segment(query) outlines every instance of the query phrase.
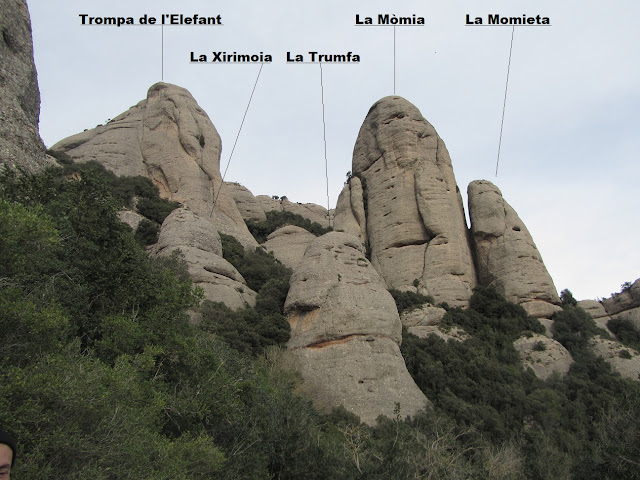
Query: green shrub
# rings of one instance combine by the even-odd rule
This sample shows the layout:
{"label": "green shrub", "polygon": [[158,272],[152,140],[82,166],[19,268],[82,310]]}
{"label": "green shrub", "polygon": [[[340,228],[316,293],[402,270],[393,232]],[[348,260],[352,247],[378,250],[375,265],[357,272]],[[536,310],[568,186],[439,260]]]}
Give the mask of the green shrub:
{"label": "green shrub", "polygon": [[619,351],[619,357],[625,359],[631,359],[632,357],[631,353],[627,350],[625,349],[623,349]]}
{"label": "green shrub", "polygon": [[631,320],[623,318],[618,318],[616,319],[612,319],[607,322],[607,327],[615,334],[617,339],[622,343],[627,346],[640,351],[640,333]]}
{"label": "green shrub", "polygon": [[538,351],[540,352],[545,351],[547,350],[547,346],[545,342],[541,341],[538,341],[534,344],[533,351]]}
{"label": "green shrub", "polygon": [[409,291],[400,291],[396,289],[391,289],[389,291],[393,297],[397,307],[399,315],[406,311],[419,307],[425,304],[435,304],[433,297]]}
{"label": "green shrub", "polygon": [[573,296],[572,292],[568,289],[565,289],[561,291],[560,296],[561,301],[563,305],[566,305],[577,306],[577,301]]}
{"label": "green shrub", "polygon": [[285,211],[271,211],[266,213],[267,220],[259,222],[247,220],[246,223],[249,230],[259,244],[266,242],[268,236],[280,227],[287,225],[294,225],[305,229],[318,237],[332,230],[329,228],[325,228],[316,222],[312,222],[308,219],[294,213]]}
{"label": "green shrub", "polygon": [[249,307],[234,311],[222,303],[206,301],[202,304],[200,311],[202,319],[201,328],[215,334],[235,350],[250,355],[257,355],[263,352],[268,346],[283,345],[289,340],[290,332],[289,324],[279,312],[267,313],[261,312]]}
{"label": "green shrub", "polygon": [[157,223],[150,221],[146,219],[142,219],[139,223],[136,229],[135,233],[135,237],[141,245],[146,246],[155,244],[158,240],[159,230],[159,226]]}
{"label": "green shrub", "polygon": [[161,224],[168,215],[174,210],[179,207],[179,204],[175,202],[171,202],[165,199],[160,198],[157,196],[149,198],[143,197],[138,200],[136,208],[140,214],[151,220]]}
{"label": "green shrub", "polygon": [[291,275],[292,271],[277,260],[272,254],[268,253],[262,248],[246,252],[242,246],[234,237],[224,234],[220,234],[223,248],[223,257],[233,265],[244,278],[250,288],[257,292],[271,279],[279,279],[288,282]]}
{"label": "green shrub", "polygon": [[585,311],[581,308],[569,305],[565,305],[562,311],[556,313],[551,317],[554,322],[552,329],[553,338],[562,344],[574,356],[579,355],[588,349],[588,342],[596,334],[607,336],[609,335],[597,326],[592,317]]}

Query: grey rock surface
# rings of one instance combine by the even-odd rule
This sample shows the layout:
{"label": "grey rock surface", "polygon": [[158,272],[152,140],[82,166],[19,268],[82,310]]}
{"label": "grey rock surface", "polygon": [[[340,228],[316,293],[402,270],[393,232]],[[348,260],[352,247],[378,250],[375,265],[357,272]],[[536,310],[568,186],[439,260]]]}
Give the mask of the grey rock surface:
{"label": "grey rock surface", "polygon": [[140,223],[146,217],[132,210],[125,209],[118,212],[118,216],[120,220],[128,225],[135,231]]}
{"label": "grey rock surface", "polygon": [[352,177],[347,185],[345,185],[338,198],[335,211],[334,228],[357,237],[363,242],[367,241],[367,228],[366,215],[364,207],[362,184],[358,177]]}
{"label": "grey rock surface", "polygon": [[244,220],[248,220],[258,222],[266,220],[265,210],[261,207],[261,203],[257,200],[249,189],[235,182],[225,182],[224,187],[222,188],[228,189],[235,202],[240,213]]}
{"label": "grey rock surface", "polygon": [[355,237],[341,232],[331,232],[315,240],[307,249],[300,265],[294,272],[290,282],[291,287],[285,305],[285,312],[291,327],[291,338],[287,346],[297,359],[306,387],[318,407],[326,409],[342,405],[367,423],[374,424],[379,415],[392,416],[396,403],[400,403],[403,416],[412,415],[427,406],[427,400],[409,375],[399,350],[401,338],[401,325],[394,300],[386,289],[378,273],[365,258],[362,243]]}
{"label": "grey rock surface", "polygon": [[543,335],[534,334],[529,337],[521,337],[514,342],[515,349],[519,352],[524,368],[531,368],[539,379],[545,380],[551,377],[555,371],[563,376],[567,374],[573,362],[573,358],[563,345],[556,341]]}
{"label": "grey rock surface", "polygon": [[36,68],[34,63],[31,24],[26,0],[3,0],[0,5],[0,167],[5,164],[12,168],[23,168],[29,171],[35,171],[52,162],[45,158],[45,148],[38,131],[40,108],[40,94],[38,86]]}
{"label": "grey rock surface", "polygon": [[180,208],[172,212],[165,220],[161,228],[158,243],[152,247],[152,254],[170,256],[174,250],[180,250],[184,256],[188,266],[188,270],[194,284],[202,288],[206,299],[224,303],[232,309],[238,309],[247,306],[254,306],[257,295],[254,291],[248,288],[242,275],[228,262],[222,256],[222,247],[219,235],[211,223],[185,208]]}
{"label": "grey rock surface", "polygon": [[400,317],[402,325],[407,328],[417,326],[427,326],[436,325],[440,323],[446,314],[446,310],[440,307],[429,305],[423,305],[423,306],[406,311],[401,314]]}
{"label": "grey rock surface", "polygon": [[[613,319],[626,319],[630,321],[635,327],[640,332],[640,307],[636,307],[613,315],[610,317]],[[608,318],[607,316],[603,318]]]}
{"label": "grey rock surface", "polygon": [[609,317],[603,306],[599,301],[593,300],[582,300],[578,302],[578,306],[584,310],[588,313],[595,319],[603,317]]}
{"label": "grey rock surface", "polygon": [[[633,380],[640,381],[640,353],[634,349],[625,346],[617,341],[609,340],[595,335],[590,341],[589,345],[593,352],[603,358],[606,362],[610,364],[613,369],[618,372],[624,377]],[[624,351],[628,352],[629,359],[620,354]]]}
{"label": "grey rock surface", "polygon": [[478,281],[481,285],[494,287],[510,301],[518,304],[535,301],[542,301],[552,304],[559,304],[560,300],[553,282],[544,264],[540,254],[529,232],[514,210],[504,199],[499,189],[490,182],[483,180],[471,182],[468,188],[469,208],[474,244]]}
{"label": "grey rock surface", "polygon": [[[606,312],[603,305],[599,301],[593,300],[583,300],[578,302],[578,307],[583,309],[592,316],[595,322],[598,326],[608,332],[615,338],[615,334],[609,330],[607,323],[611,318]],[[640,328],[640,317],[638,325]]]}
{"label": "grey rock surface", "polygon": [[608,315],[614,315],[636,307],[640,307],[640,278],[634,281],[630,288],[619,293],[613,295],[609,298],[601,300],[604,308]]}
{"label": "grey rock surface", "polygon": [[526,301],[520,304],[527,312],[529,315],[539,319],[544,318],[550,318],[553,314],[557,312],[562,311],[562,307],[553,304],[546,301],[538,300],[529,300],[531,301]]}
{"label": "grey rock surface", "polygon": [[219,135],[208,117],[186,89],[166,83],[157,83],[148,90],[147,98],[106,124],[62,140],[51,148],[53,152],[68,154],[75,162],[97,161],[118,175],[139,175],[148,177],[159,189],[161,196],[188,207],[201,218],[211,221],[217,231],[234,236],[247,248],[254,248],[257,244],[249,232],[228,189],[221,189],[220,160],[221,143]]}
{"label": "grey rock surface", "polygon": [[[433,127],[422,116],[416,107],[401,97],[391,96],[376,102],[370,110],[360,130],[353,153],[352,172],[361,181],[362,195],[358,195],[357,184],[352,187],[350,193],[352,216],[358,221],[361,231],[366,232],[366,241],[370,245],[372,262],[390,288],[401,288],[413,285],[417,279],[420,292],[432,295],[437,302],[445,301],[454,306],[467,306],[475,281],[475,274],[461,197],[446,146]],[[336,216],[349,212],[344,200]],[[350,218],[348,222],[336,221],[336,228],[353,223]],[[366,210],[366,225],[359,219]],[[353,226],[344,226],[345,230],[354,231]]]}
{"label": "grey rock surface", "polygon": [[[301,203],[289,201],[286,197],[272,197],[265,195],[259,195],[254,198],[259,206],[265,213],[270,211],[289,212],[296,214],[319,224],[325,228],[329,226],[329,220],[327,217],[327,209],[319,205],[311,203]],[[333,209],[329,211],[333,218],[334,212]]]}
{"label": "grey rock surface", "polygon": [[456,326],[452,326],[447,329],[440,325],[419,325],[406,328],[408,332],[420,338],[426,338],[433,334],[444,340],[446,342],[453,340],[459,342],[463,342],[472,337],[464,330]]}
{"label": "grey rock surface", "polygon": [[288,225],[278,229],[269,235],[266,242],[263,245],[268,252],[272,252],[276,259],[291,269],[295,269],[300,263],[308,246],[317,238],[314,235],[302,228],[296,226]]}

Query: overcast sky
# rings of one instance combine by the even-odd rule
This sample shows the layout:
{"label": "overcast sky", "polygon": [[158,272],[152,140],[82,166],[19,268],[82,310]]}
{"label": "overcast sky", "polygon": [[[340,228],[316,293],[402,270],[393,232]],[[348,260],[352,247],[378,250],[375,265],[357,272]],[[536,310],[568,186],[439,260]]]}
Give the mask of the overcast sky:
{"label": "overcast sky", "polygon": [[[462,193],[473,179],[487,179],[497,184],[531,232],[559,291],[568,287],[578,299],[604,297],[620,289],[620,284],[640,277],[638,204],[640,133],[640,3],[635,0],[597,1],[364,1],[326,0],[321,2],[237,0],[206,1],[202,0],[28,0],[32,20],[35,57],[41,94],[40,132],[46,146],[109,120],[146,97],[147,88],[161,80],[187,88],[212,120],[222,138],[222,170],[226,166],[260,68],[260,64],[189,64],[190,53],[211,55],[212,51],[271,54],[275,60],[263,67],[226,178],[243,184],[255,194],[287,195],[290,200],[327,205],[320,68],[317,64],[286,64],[286,53],[357,53],[361,58],[360,64],[323,65],[323,78],[330,203],[333,208],[351,165],[351,155],[359,128],[373,102],[395,92],[416,105],[446,143]],[[82,27],[79,13],[93,16],[160,16],[165,13],[222,17],[224,26]],[[486,19],[488,14],[549,16],[552,26],[523,26],[515,29],[498,177],[495,172],[512,27],[465,27],[465,15]],[[355,15],[376,17],[379,13],[425,16],[426,26],[395,28],[395,74],[393,27],[356,27]]]}

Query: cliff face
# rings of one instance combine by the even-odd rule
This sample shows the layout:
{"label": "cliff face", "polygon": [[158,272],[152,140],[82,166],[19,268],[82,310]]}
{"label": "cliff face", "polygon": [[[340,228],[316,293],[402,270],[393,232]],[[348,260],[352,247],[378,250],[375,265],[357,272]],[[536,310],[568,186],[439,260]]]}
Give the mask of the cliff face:
{"label": "cliff face", "polygon": [[557,291],[538,250],[528,230],[513,208],[505,201],[499,189],[489,181],[473,181],[468,188],[469,212],[473,237],[478,279],[480,285],[494,287],[508,300],[521,305],[531,314],[535,316],[548,317],[561,308],[557,307],[560,302]]}
{"label": "cliff face", "polygon": [[368,424],[375,424],[378,415],[392,416],[398,405],[403,416],[412,415],[427,406],[427,400],[408,373],[399,349],[401,338],[401,325],[393,298],[386,289],[378,273],[364,257],[364,247],[357,238],[345,233],[333,232],[316,239],[307,249],[301,263],[291,278],[291,286],[284,309],[291,327],[291,339],[287,345],[297,359],[308,393],[319,408],[328,409],[341,404]]}
{"label": "cliff face", "polygon": [[218,231],[234,236],[245,246],[254,248],[257,244],[248,231],[241,215],[228,189],[222,187],[220,168],[221,140],[210,119],[186,89],[165,83],[157,83],[149,89],[147,98],[106,124],[60,141],[51,148],[52,152],[65,154],[77,162],[97,161],[119,176],[139,175],[149,177],[159,189],[161,196],[188,207],[200,217],[214,224]]}
{"label": "cliff face", "polygon": [[36,170],[48,163],[45,157],[45,148],[38,131],[40,108],[40,97],[34,60],[30,19],[26,0],[3,0],[0,4],[0,77],[0,128],[0,166],[5,164],[11,167],[20,167],[31,171]]}
{"label": "cliff face", "polygon": [[437,302],[445,301],[453,305],[466,306],[476,282],[475,272],[461,197],[446,146],[435,130],[422,116],[416,107],[402,98],[395,96],[384,98],[373,105],[363,123],[354,148],[352,172],[359,180],[344,188],[336,213],[335,227],[361,236],[371,249],[371,260],[390,288],[405,289],[417,288],[420,292],[432,295]]}

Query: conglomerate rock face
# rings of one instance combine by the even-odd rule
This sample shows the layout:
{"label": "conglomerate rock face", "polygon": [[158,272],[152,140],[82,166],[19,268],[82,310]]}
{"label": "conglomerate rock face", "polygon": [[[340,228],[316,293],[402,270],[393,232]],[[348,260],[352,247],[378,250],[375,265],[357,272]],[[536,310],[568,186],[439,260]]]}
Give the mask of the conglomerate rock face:
{"label": "conglomerate rock face", "polygon": [[399,403],[402,415],[412,415],[427,405],[427,399],[411,379],[400,353],[401,325],[394,301],[377,272],[365,257],[362,243],[355,237],[345,233],[331,232],[315,240],[307,249],[300,265],[293,273],[284,310],[291,326],[291,336],[288,347],[296,357],[306,386],[318,407],[328,409],[340,404],[366,422],[373,425],[379,415],[393,416],[394,410]]}
{"label": "conglomerate rock face", "polygon": [[139,175],[149,177],[159,189],[161,197],[186,205],[201,218],[213,222],[217,231],[235,236],[246,248],[258,245],[249,232],[228,189],[221,188],[220,161],[221,143],[219,135],[209,118],[186,89],[166,83],[157,83],[149,89],[147,98],[106,124],[62,140],[52,147],[53,152],[67,154],[76,162],[96,161],[120,176]]}
{"label": "conglomerate rock face", "polygon": [[513,343],[520,356],[524,369],[531,368],[537,377],[543,380],[547,380],[556,372],[562,376],[566,375],[574,362],[568,350],[560,343],[552,339],[542,335],[536,334],[531,334],[533,335],[520,337]]}
{"label": "conglomerate rock face", "polygon": [[37,80],[37,75],[33,57],[33,50],[31,24],[26,0],[3,0],[0,5],[0,166],[7,164],[11,168],[19,167],[33,172],[48,163],[45,159],[45,148],[38,131],[40,108],[40,95]]}
{"label": "conglomerate rock face", "polygon": [[152,248],[152,253],[161,256],[170,256],[174,250],[179,250],[187,261],[188,270],[194,284],[202,288],[206,299],[224,303],[231,308],[236,309],[255,305],[257,294],[247,286],[243,277],[231,264],[222,257],[222,247],[220,236],[211,223],[185,208],[180,208],[172,212],[163,222],[158,241]]}
{"label": "conglomerate rock face", "polygon": [[602,300],[602,304],[608,315],[615,315],[635,308],[640,307],[640,277],[628,287],[621,292],[613,295],[609,298]]}
{"label": "conglomerate rock face", "polygon": [[445,301],[454,306],[467,306],[476,279],[462,202],[446,146],[435,130],[422,116],[416,107],[401,97],[391,96],[382,99],[372,106],[360,130],[353,153],[352,174],[360,180],[360,185],[352,179],[348,191],[343,191],[340,207],[336,212],[335,227],[356,234],[359,228],[370,248],[372,264],[381,274],[389,288],[410,289],[417,285],[420,292],[432,295],[437,302]]}
{"label": "conglomerate rock face", "polygon": [[555,305],[560,303],[554,283],[545,266],[534,242],[526,227],[512,207],[505,201],[499,189],[489,181],[479,180],[471,183],[468,188],[469,212],[474,243],[478,280],[479,285],[495,287],[509,301],[525,306],[530,303],[530,311],[543,311],[548,304],[548,312],[538,315],[542,317],[551,316]]}
{"label": "conglomerate rock face", "polygon": [[309,244],[314,241],[316,237],[306,230],[300,227],[291,225],[286,225],[276,230],[267,237],[267,241],[263,245],[265,249],[273,254],[275,258],[289,268],[294,269],[299,265]]}

